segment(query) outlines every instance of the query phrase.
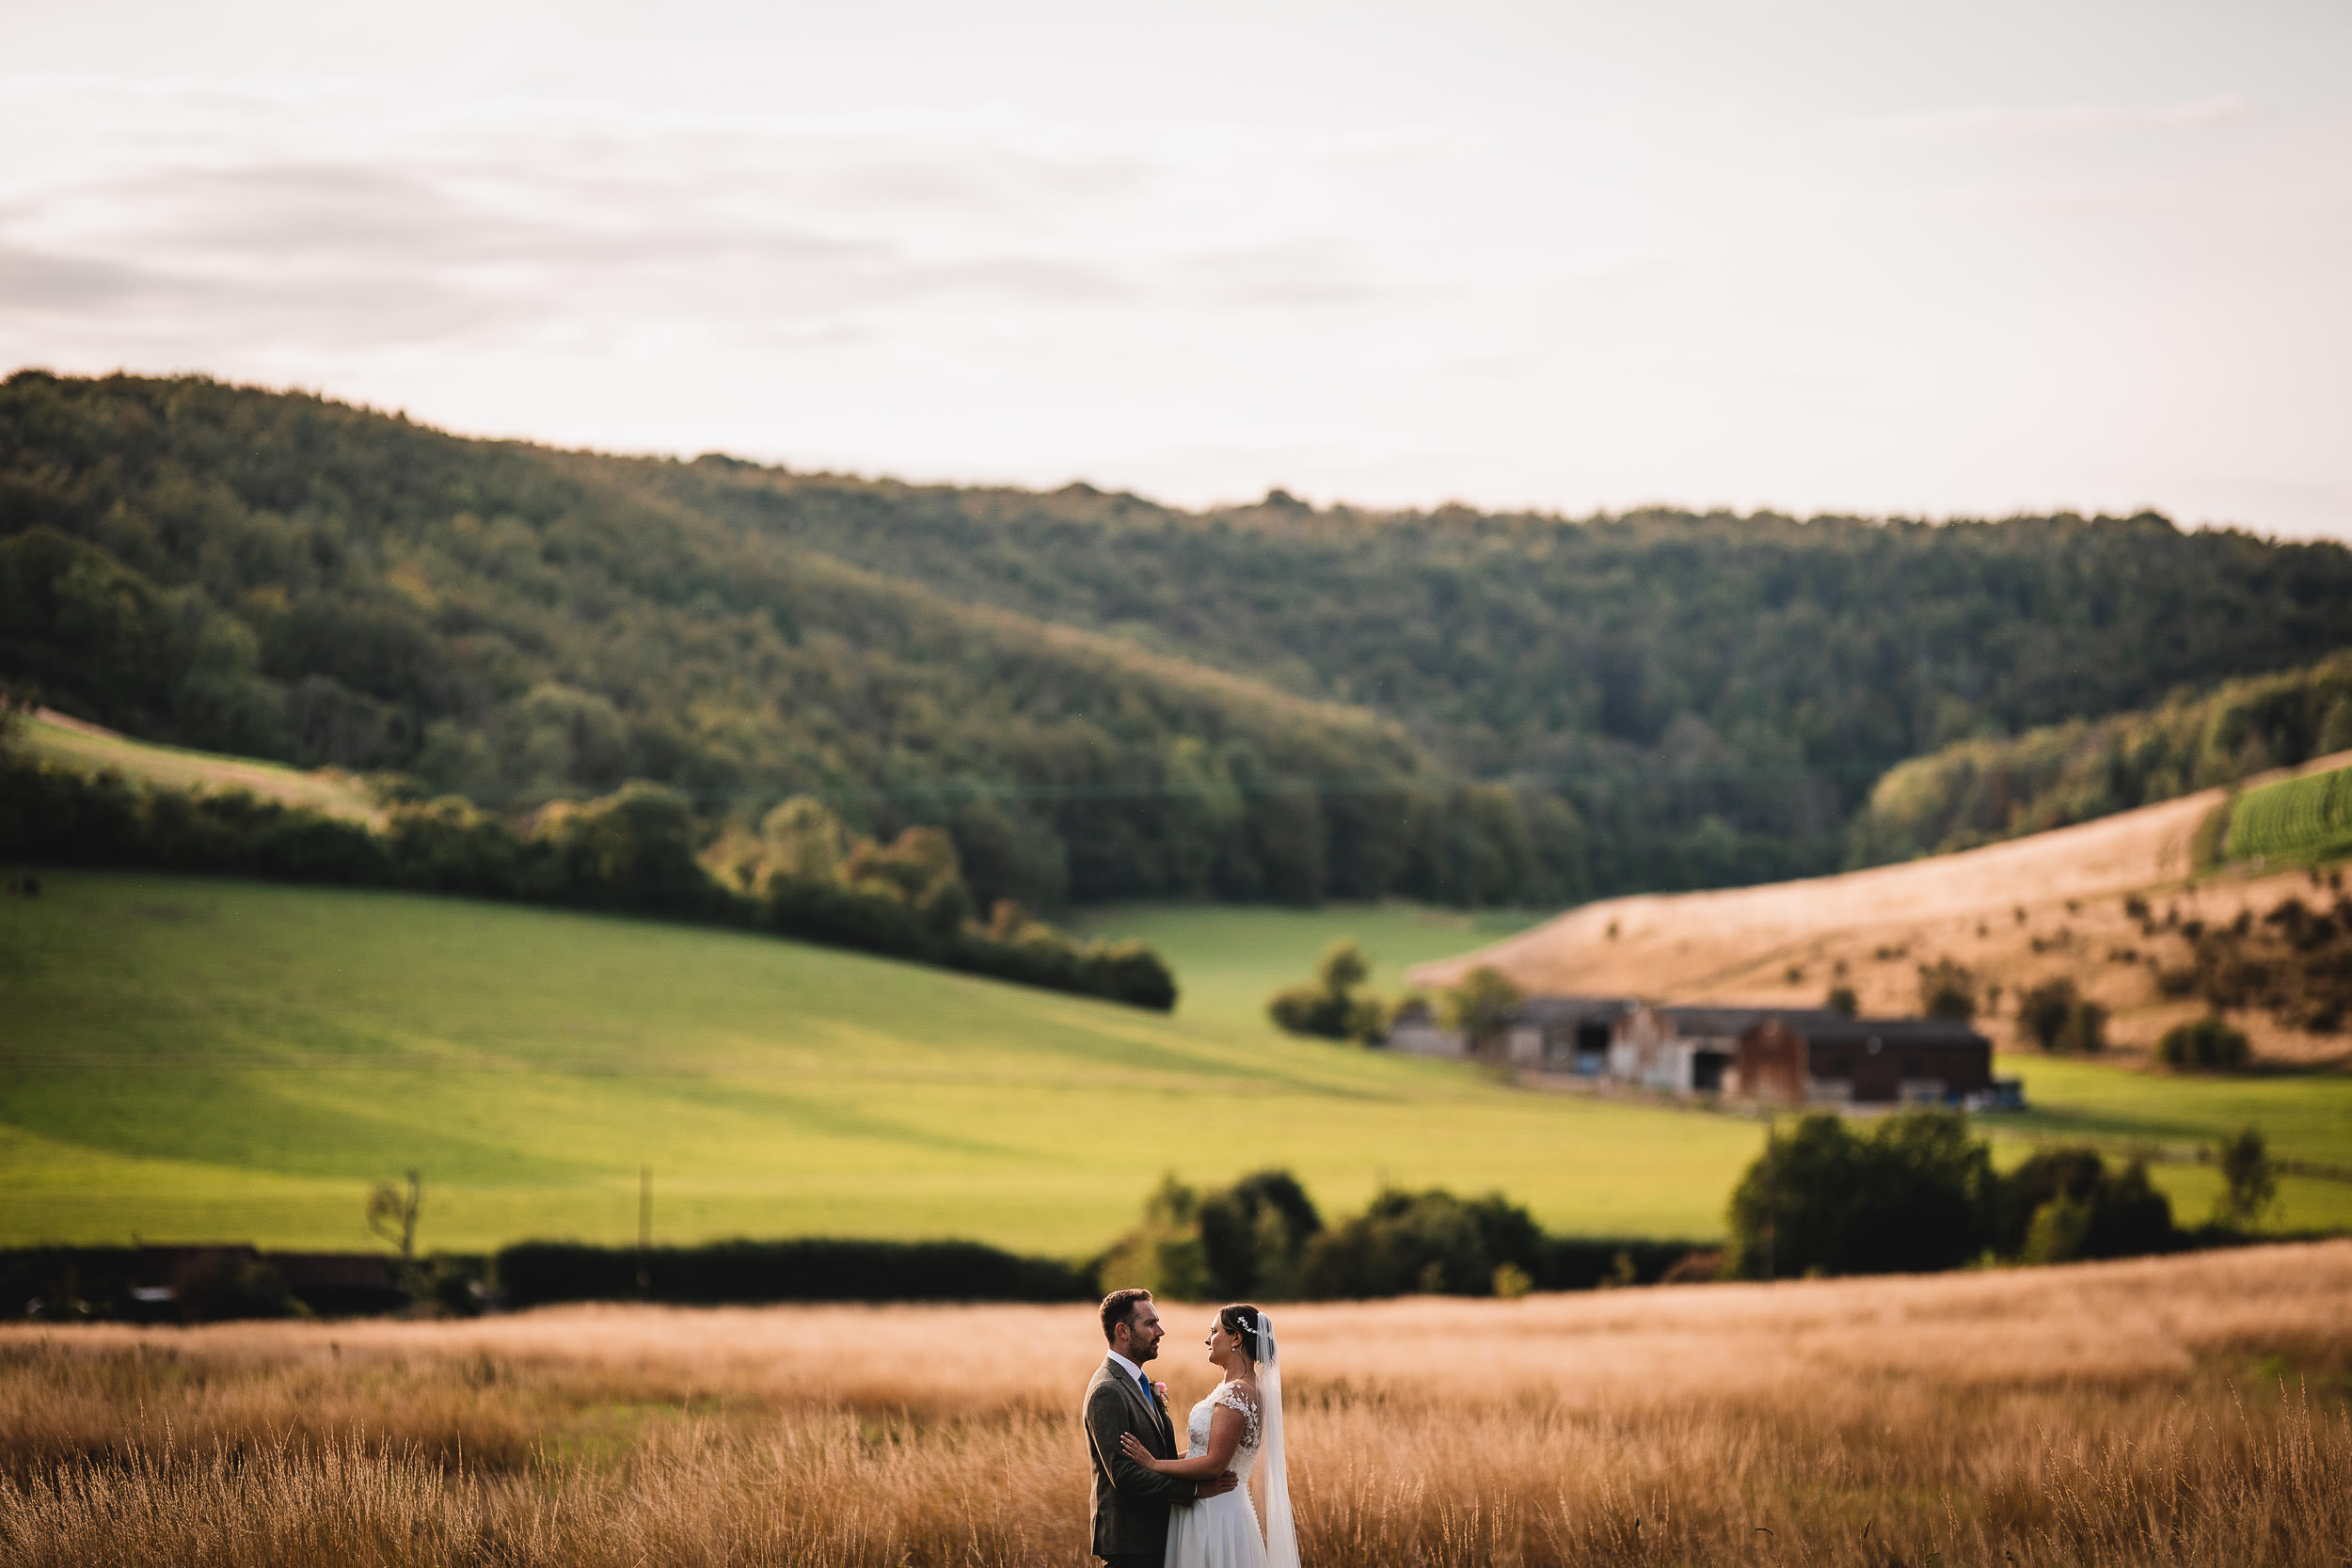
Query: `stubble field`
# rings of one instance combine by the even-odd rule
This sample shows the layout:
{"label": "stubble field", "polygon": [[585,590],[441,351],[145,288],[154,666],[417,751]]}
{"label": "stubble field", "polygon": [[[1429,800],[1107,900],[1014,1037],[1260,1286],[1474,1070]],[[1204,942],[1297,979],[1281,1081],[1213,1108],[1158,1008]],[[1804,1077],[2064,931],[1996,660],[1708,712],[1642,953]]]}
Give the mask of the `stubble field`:
{"label": "stubble field", "polygon": [[[1304,1558],[1317,1567],[1642,1563],[2341,1565],[2352,1552],[2352,1241],[2117,1264],[1918,1278],[1661,1289],[1498,1302],[1434,1301],[1278,1307]],[[466,1323],[0,1330],[0,1564],[326,1563],[1003,1565],[1084,1562],[1085,1476],[1073,1404],[1100,1345],[1086,1308],[937,1307],[689,1311],[601,1307]],[[1173,1306],[1162,1369],[1181,1407],[1207,1387],[1193,1309]]]}

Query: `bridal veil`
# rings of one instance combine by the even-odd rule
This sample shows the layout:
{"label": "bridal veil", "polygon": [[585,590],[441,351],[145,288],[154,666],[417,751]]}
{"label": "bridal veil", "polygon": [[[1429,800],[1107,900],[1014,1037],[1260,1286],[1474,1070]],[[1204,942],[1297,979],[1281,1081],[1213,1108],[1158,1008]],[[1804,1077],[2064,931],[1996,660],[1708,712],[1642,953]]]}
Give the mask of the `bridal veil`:
{"label": "bridal veil", "polygon": [[1267,1316],[1260,1310],[1256,1325],[1258,1355],[1256,1363],[1261,1408],[1265,1542],[1269,1568],[1300,1568],[1292,1506],[1287,1485],[1279,1361],[1273,1331]]}

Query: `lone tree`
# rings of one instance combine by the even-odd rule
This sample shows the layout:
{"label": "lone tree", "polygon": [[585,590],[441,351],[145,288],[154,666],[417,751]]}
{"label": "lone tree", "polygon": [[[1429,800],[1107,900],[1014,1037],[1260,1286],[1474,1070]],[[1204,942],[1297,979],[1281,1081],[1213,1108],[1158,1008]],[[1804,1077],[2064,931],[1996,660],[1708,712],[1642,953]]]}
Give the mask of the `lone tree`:
{"label": "lone tree", "polygon": [[1499,1054],[1505,1029],[1525,1000],[1521,991],[1497,969],[1483,964],[1470,971],[1458,986],[1440,994],[1440,1017],[1448,1026],[1461,1030],[1477,1054]]}
{"label": "lone tree", "polygon": [[413,1168],[405,1173],[405,1192],[385,1182],[375,1182],[368,1200],[366,1213],[369,1227],[386,1241],[398,1246],[404,1271],[413,1267],[415,1234],[421,1207],[421,1173]]}
{"label": "lone tree", "polygon": [[1977,980],[1971,969],[1947,956],[1917,967],[1921,1007],[1927,1017],[1971,1022],[1978,1008]]}
{"label": "lone tree", "polygon": [[2277,1170],[2260,1131],[2250,1124],[2216,1147],[2215,1157],[2226,1188],[2216,1203],[2216,1219],[2241,1228],[2249,1227],[2276,1203],[2279,1184]]}

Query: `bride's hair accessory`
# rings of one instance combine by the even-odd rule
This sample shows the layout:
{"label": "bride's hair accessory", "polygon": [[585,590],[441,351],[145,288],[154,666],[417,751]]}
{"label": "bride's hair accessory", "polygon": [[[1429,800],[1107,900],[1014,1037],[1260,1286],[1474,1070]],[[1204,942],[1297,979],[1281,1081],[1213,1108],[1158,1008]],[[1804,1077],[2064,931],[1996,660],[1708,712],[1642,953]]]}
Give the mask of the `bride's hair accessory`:
{"label": "bride's hair accessory", "polygon": [[1235,1304],[1219,1308],[1218,1319],[1220,1327],[1237,1341],[1240,1347],[1253,1363],[1264,1359],[1260,1348],[1259,1326],[1263,1321],[1263,1313],[1256,1306],[1246,1304]]}
{"label": "bride's hair accessory", "polygon": [[1254,1313],[1251,1355],[1258,1376],[1262,1431],[1261,1463],[1263,1466],[1264,1525],[1269,1568],[1300,1568],[1294,1516],[1287,1483],[1283,1434],[1280,1370],[1276,1339],[1270,1321],[1261,1308]]}

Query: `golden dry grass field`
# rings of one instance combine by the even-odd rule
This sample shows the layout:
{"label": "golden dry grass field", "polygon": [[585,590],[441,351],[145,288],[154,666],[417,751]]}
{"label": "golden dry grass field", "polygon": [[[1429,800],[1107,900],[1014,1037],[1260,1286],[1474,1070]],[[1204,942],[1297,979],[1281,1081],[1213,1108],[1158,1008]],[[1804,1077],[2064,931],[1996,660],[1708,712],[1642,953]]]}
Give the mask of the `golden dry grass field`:
{"label": "golden dry grass field", "polygon": [[[1311,1568],[1591,1564],[2342,1565],[2352,1558],[2352,1241],[2112,1264],[1914,1278],[1655,1289],[1494,1302],[1422,1300],[1279,1307],[1301,1547]],[[512,1564],[1075,1565],[1084,1561],[1085,1473],[1073,1406],[1101,1345],[1084,1307],[676,1310],[596,1307],[473,1322],[0,1330],[0,1564]],[[1210,1383],[1190,1335],[1201,1311],[1174,1306],[1162,1371],[1182,1405]]]}
{"label": "golden dry grass field", "polygon": [[[2290,895],[2328,903],[2336,890],[2315,888],[2305,869],[2196,874],[2192,841],[2207,816],[2228,801],[2228,791],[2215,788],[2158,804],[1982,847],[1829,877],[1699,893],[1634,895],[1588,903],[1482,949],[1416,965],[1409,975],[1420,986],[1450,986],[1472,966],[1491,963],[1531,992],[1638,995],[1671,1002],[1818,1006],[1832,985],[1851,986],[1865,1013],[1899,1016],[1918,1010],[1918,965],[1949,957],[2002,989],[2003,1000],[1977,1020],[2000,1048],[2017,1049],[2014,1000],[2035,982],[2068,975],[2111,1012],[2110,1041],[2120,1060],[2142,1063],[2164,1030],[2203,1013],[2202,1002],[2160,994],[2156,970],[2186,962],[2190,942],[2175,927],[2151,934],[2123,908],[2126,896],[2142,897],[2155,913],[2221,925],[2245,909],[2261,915]],[[2275,1067],[2334,1069],[2352,1064],[2344,1038],[2293,1030],[2258,1012],[2233,1019],[2249,1034],[2257,1058]],[[2336,753],[2249,783],[2352,766],[2352,753]]]}
{"label": "golden dry grass field", "polygon": [[211,793],[244,791],[259,799],[381,827],[386,814],[362,782],[336,769],[303,770],[277,763],[135,740],[98,725],[41,707],[26,718],[18,740],[30,756],[91,774],[111,769],[127,777],[163,787]]}

